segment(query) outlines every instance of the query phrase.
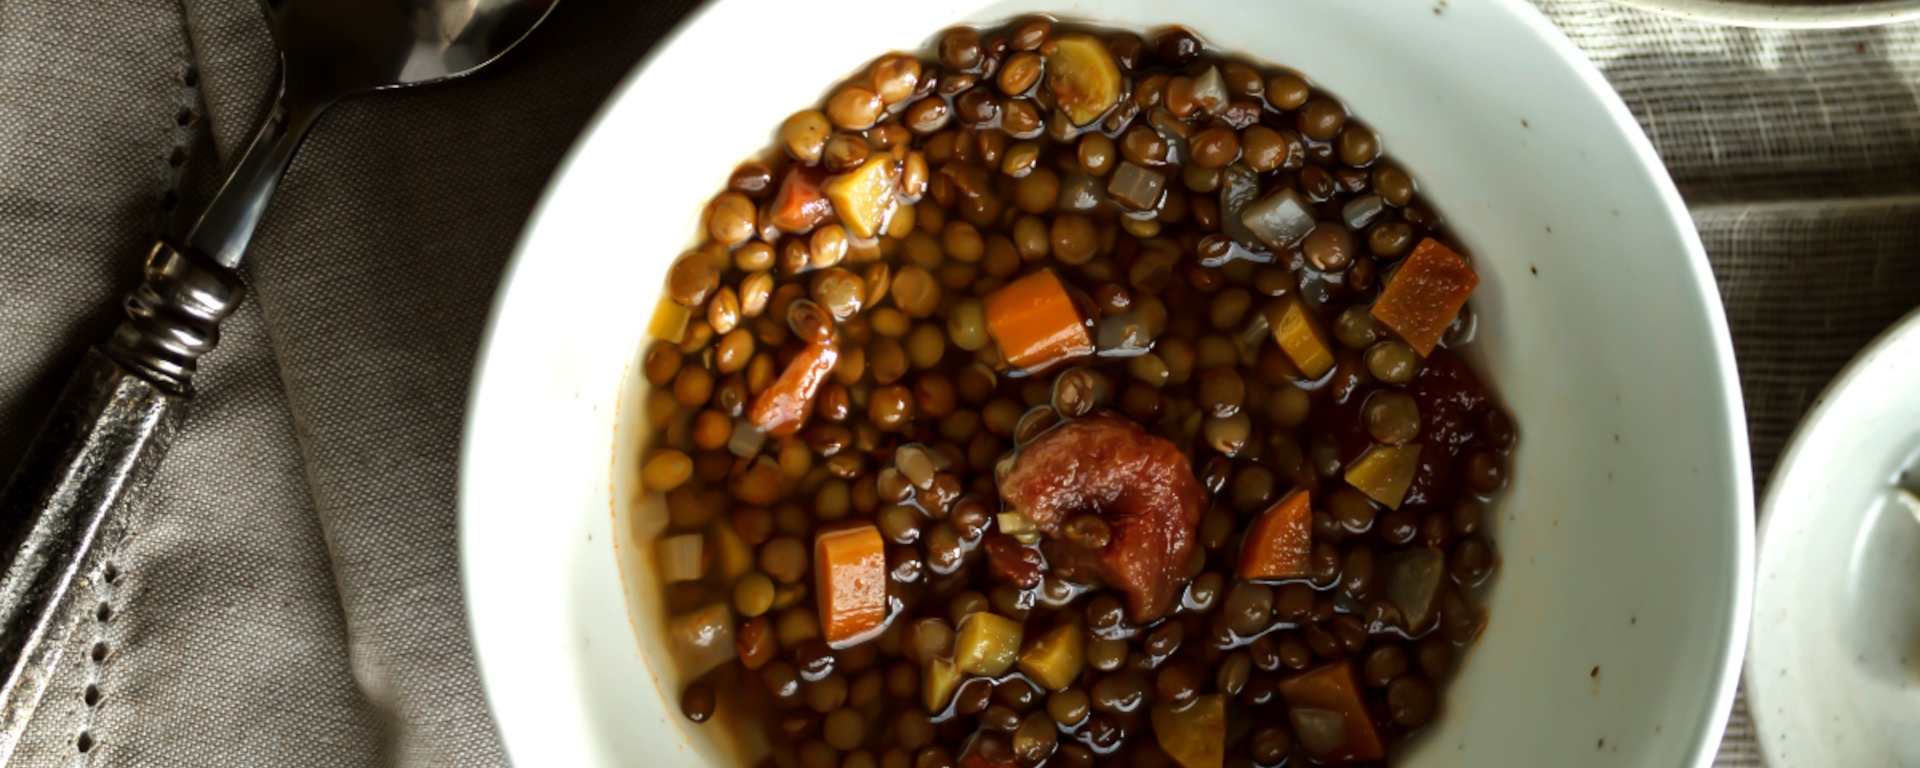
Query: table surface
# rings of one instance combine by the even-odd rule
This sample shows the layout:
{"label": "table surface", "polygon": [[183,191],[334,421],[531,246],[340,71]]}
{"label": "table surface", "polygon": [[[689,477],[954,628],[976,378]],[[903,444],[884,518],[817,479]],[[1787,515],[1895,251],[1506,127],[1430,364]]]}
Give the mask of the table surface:
{"label": "table surface", "polygon": [[[95,596],[105,608],[78,634],[21,754],[21,765],[497,766],[506,762],[482,698],[460,599],[456,542],[456,455],[471,365],[494,287],[522,222],[572,138],[635,60],[692,5],[689,1],[568,0],[509,63],[453,85],[347,101],[322,120],[289,174],[257,237],[245,274],[254,292],[208,361],[194,415],[151,493],[132,510],[133,532]],[[1763,484],[1800,415],[1829,378],[1874,334],[1920,302],[1920,95],[1920,24],[1836,31],[1753,31],[1651,16],[1595,0],[1544,0],[1538,5],[1604,72],[1652,138],[1693,211],[1726,303],[1747,402],[1757,482]],[[198,210],[251,131],[275,78],[272,49],[255,0],[3,0],[0,24],[0,464],[12,466],[83,346],[112,327],[111,305],[137,279],[136,259],[178,212]],[[1743,704],[1731,719],[1718,765],[1761,765]]]}

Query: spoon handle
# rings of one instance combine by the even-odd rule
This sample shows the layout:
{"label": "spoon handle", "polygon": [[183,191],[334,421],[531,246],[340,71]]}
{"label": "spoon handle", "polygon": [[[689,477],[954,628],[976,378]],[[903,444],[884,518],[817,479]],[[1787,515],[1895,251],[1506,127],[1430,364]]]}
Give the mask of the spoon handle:
{"label": "spoon handle", "polygon": [[126,301],[127,318],[106,344],[89,350],[0,496],[0,675],[0,765],[9,762],[76,626],[88,613],[88,582],[125,535],[127,498],[142,491],[163,458],[188,403],[197,360],[217,344],[218,323],[238,307],[244,289],[234,273],[205,257],[160,243],[149,257],[144,282]]}

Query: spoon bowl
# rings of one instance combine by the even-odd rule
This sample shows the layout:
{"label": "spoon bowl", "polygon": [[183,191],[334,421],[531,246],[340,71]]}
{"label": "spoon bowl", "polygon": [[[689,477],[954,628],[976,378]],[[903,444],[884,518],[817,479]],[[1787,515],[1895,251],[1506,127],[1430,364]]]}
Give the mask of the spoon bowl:
{"label": "spoon bowl", "polygon": [[246,154],[206,211],[182,241],[228,268],[237,266],[271,194],[306,132],[330,104],[355,93],[437,82],[465,75],[489,64],[519,43],[551,12],[556,0],[266,0],[267,18],[282,60],[282,87],[267,118]]}
{"label": "spoon bowl", "polygon": [[340,97],[361,91],[430,83],[464,75],[493,61],[523,39],[553,8],[557,0],[383,0],[267,0],[270,25],[281,53],[287,76],[285,87],[288,95]]}

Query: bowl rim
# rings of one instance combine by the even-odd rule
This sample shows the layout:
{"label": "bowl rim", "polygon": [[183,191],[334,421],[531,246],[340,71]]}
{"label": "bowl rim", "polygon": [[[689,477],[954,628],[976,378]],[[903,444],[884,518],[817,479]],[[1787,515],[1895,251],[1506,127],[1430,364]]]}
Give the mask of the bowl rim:
{"label": "bowl rim", "polygon": [[1612,0],[1619,4],[1674,17],[1753,28],[1782,29],[1840,29],[1893,23],[1920,18],[1920,0],[1868,0],[1844,3],[1804,3],[1763,0]]}
{"label": "bowl rim", "polygon": [[[1727,317],[1708,257],[1686,204],[1649,137],[1595,63],[1538,8],[1526,0],[1492,0],[1495,5],[1532,30],[1569,69],[1612,120],[1611,131],[1624,140],[1658,192],[1662,209],[1680,237],[1685,269],[1706,315],[1706,328],[1714,348],[1713,369],[1720,378],[1722,417],[1727,426],[1725,448],[1730,452],[1735,544],[1732,600],[1722,608],[1725,630],[1715,651],[1721,665],[1704,723],[1694,728],[1688,765],[1707,768],[1717,755],[1735,701],[1749,643],[1756,575],[1756,509],[1747,418]],[[557,165],[523,226],[494,294],[476,355],[462,434],[459,483],[458,540],[464,608],[482,688],[509,758],[516,753],[494,706],[493,674],[489,674],[487,643],[479,628],[474,573],[486,562],[471,529],[478,514],[469,485],[482,437],[476,404],[487,389],[505,307],[517,277],[530,266],[529,243],[560,188],[582,158],[584,150],[603,129],[614,106],[626,98],[660,58],[723,4],[743,0],[701,0],[647,51],[611,90]],[[1615,0],[1632,5],[1659,5],[1663,0]],[[1862,5],[1901,4],[1920,0],[1880,0]],[[1688,4],[1695,0],[1676,0],[1669,5]],[[1720,5],[1716,0],[1701,0],[1703,5]]]}

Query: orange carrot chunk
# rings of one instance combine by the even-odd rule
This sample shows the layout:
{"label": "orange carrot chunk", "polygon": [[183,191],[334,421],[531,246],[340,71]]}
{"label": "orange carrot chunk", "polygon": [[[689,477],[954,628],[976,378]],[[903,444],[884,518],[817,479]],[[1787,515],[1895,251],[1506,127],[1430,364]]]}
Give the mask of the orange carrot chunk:
{"label": "orange carrot chunk", "polygon": [[1384,756],[1384,749],[1359,693],[1359,687],[1350,662],[1342,661],[1320,667],[1281,682],[1278,686],[1291,711],[1298,742],[1309,754],[1323,762],[1338,763],[1378,760]]}
{"label": "orange carrot chunk", "polygon": [[796,433],[811,414],[815,394],[837,364],[839,356],[836,346],[829,341],[810,345],[801,351],[775,381],[754,400],[748,415],[750,423],[771,436],[784,437]]}
{"label": "orange carrot chunk", "polygon": [[1431,237],[1420,242],[1388,283],[1370,313],[1424,356],[1429,355],[1479,282],[1477,274],[1460,255]]}
{"label": "orange carrot chunk", "polygon": [[1309,576],[1313,571],[1310,563],[1312,517],[1309,492],[1303,489],[1290,493],[1260,515],[1249,527],[1242,547],[1238,568],[1239,575],[1246,579],[1289,579]]}
{"label": "orange carrot chunk", "polygon": [[887,586],[884,541],[874,524],[856,526],[823,531],[816,535],[815,560],[819,612],[822,631],[829,645],[836,648],[866,639],[882,627],[887,614]]}
{"label": "orange carrot chunk", "polygon": [[1049,269],[1033,273],[1012,282],[986,297],[983,302],[989,335],[994,339],[1007,362],[1017,368],[1037,372],[1069,359],[1091,355],[1095,348],[1080,314],[1059,278]]}

